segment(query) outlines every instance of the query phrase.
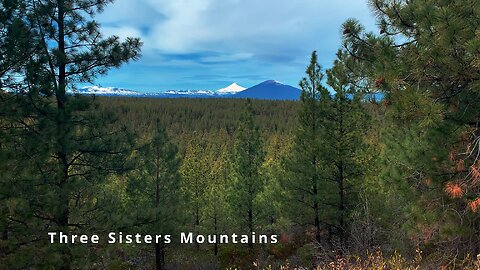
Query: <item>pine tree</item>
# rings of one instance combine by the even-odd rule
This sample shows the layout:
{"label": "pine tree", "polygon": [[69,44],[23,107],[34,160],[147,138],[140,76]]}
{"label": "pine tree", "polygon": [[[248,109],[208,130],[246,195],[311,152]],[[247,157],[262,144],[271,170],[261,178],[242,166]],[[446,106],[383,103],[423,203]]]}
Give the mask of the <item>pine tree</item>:
{"label": "pine tree", "polygon": [[292,151],[285,161],[285,167],[287,172],[289,172],[288,177],[282,184],[287,191],[287,201],[285,202],[290,213],[291,220],[302,226],[314,226],[315,233],[315,238],[317,242],[321,242],[321,233],[325,223],[330,231],[332,224],[328,224],[325,219],[328,214],[324,207],[324,202],[328,201],[328,197],[333,189],[332,181],[327,181],[324,174],[324,165],[321,158],[325,155],[330,155],[326,151],[325,136],[328,125],[327,117],[329,105],[332,101],[328,91],[322,84],[323,76],[320,66],[317,61],[317,54],[313,51],[310,63],[306,71],[308,77],[301,80],[300,85],[302,92],[300,101],[302,105],[299,115],[299,121]]}
{"label": "pine tree", "polygon": [[328,178],[337,184],[338,198],[330,203],[339,205],[336,212],[339,239],[342,246],[346,248],[346,239],[348,235],[348,220],[353,210],[358,202],[358,193],[362,186],[362,178],[366,169],[369,165],[362,161],[362,157],[366,150],[366,145],[364,137],[368,129],[367,114],[363,106],[364,96],[362,92],[359,92],[352,80],[351,75],[345,64],[349,56],[340,50],[337,54],[337,59],[331,69],[327,70],[327,82],[332,88],[334,92],[334,96],[330,105],[330,114],[323,117],[329,117],[329,127],[326,131],[324,138],[330,155],[324,155],[322,159],[327,169]]}
{"label": "pine tree", "polygon": [[[227,202],[228,178],[229,170],[227,145],[224,144],[220,145],[218,150],[211,150],[209,154],[217,156],[210,165],[211,169],[207,177],[208,181],[205,192],[205,200],[206,204],[202,211],[205,218],[205,230],[210,234],[219,235],[219,234],[228,232],[227,212],[228,208]],[[218,242],[215,242],[213,252],[216,257],[219,253],[219,246]]]}
{"label": "pine tree", "polygon": [[[240,229],[247,230],[251,235],[257,227],[256,220],[257,219],[258,207],[255,202],[256,197],[263,190],[264,181],[259,171],[264,159],[263,145],[259,129],[256,125],[253,118],[254,114],[250,99],[247,100],[245,112],[242,114],[234,145],[232,161],[232,170],[233,180],[232,187],[230,191],[230,199],[231,207],[235,215],[234,216],[243,227]],[[250,242],[250,248],[254,247]]]}
{"label": "pine tree", "polygon": [[[2,2],[1,20],[7,19],[9,31],[3,32],[0,47],[2,51],[2,88],[14,92],[1,102],[13,113],[6,120],[11,128],[9,132],[24,131],[8,146],[16,148],[15,161],[24,165],[15,176],[9,178],[2,189],[11,190],[9,200],[23,202],[11,208],[5,234],[11,239],[16,239],[18,243],[11,243],[12,252],[36,258],[36,243],[45,248],[45,230],[67,232],[92,229],[94,219],[92,209],[97,209],[94,198],[99,195],[95,186],[107,179],[107,175],[123,167],[123,157],[127,148],[120,129],[112,129],[111,118],[94,115],[95,105],[89,99],[67,94],[67,90],[74,90],[77,83],[91,82],[98,75],[104,74],[109,70],[139,56],[140,40],[131,38],[121,43],[118,37],[103,38],[99,31],[99,24],[90,18],[102,10],[111,1],[69,0],[50,1],[39,0],[35,1],[10,1]],[[45,267],[52,265],[59,269],[70,269],[74,263],[74,251],[71,245],[53,245],[50,249],[51,258],[47,260],[14,261],[12,265],[26,264],[35,267]],[[29,239],[26,246],[22,238]],[[33,229],[25,231],[24,225]]]}
{"label": "pine tree", "polygon": [[[131,226],[137,229],[136,233],[140,230],[146,234],[169,235],[176,233],[181,221],[180,206],[180,178],[179,171],[181,162],[178,156],[178,151],[176,146],[170,142],[165,130],[157,119],[157,122],[150,139],[139,151],[138,156],[138,169],[131,175],[127,192],[131,204],[127,209],[131,214],[125,213],[129,218]],[[155,243],[155,269],[164,269],[165,265],[165,245],[162,243]]]}
{"label": "pine tree", "polygon": [[[478,33],[480,2],[471,0],[451,1],[394,1],[372,0],[370,2],[379,26],[378,33],[366,33],[358,21],[350,20],[343,25],[344,46],[352,58],[350,67],[357,74],[363,75],[363,82],[373,89],[384,93],[385,117],[382,158],[385,164],[381,177],[388,185],[396,187],[398,203],[404,203],[399,209],[406,209],[398,218],[404,221],[404,227],[411,238],[422,239],[421,244],[429,243],[444,255],[443,242],[454,242],[450,246],[457,253],[464,254],[479,251],[476,244],[478,237],[479,219],[476,206],[478,202],[478,161],[475,157],[478,152],[478,128],[480,106],[478,51],[480,40]],[[462,215],[451,215],[452,211]],[[444,198],[445,192],[451,199]],[[470,232],[461,235],[457,232]],[[467,207],[471,211],[463,211]]]}
{"label": "pine tree", "polygon": [[290,136],[282,136],[278,134],[273,134],[269,136],[268,140],[265,144],[265,150],[266,154],[265,161],[262,165],[262,175],[264,176],[265,182],[264,188],[257,198],[259,204],[262,205],[259,216],[264,231],[274,232],[283,221],[282,208],[285,190],[282,189],[281,184],[286,174],[282,162],[285,156],[287,156],[290,151],[292,142]]}
{"label": "pine tree", "polygon": [[[195,132],[192,139],[186,149],[180,172],[182,179],[182,191],[188,203],[188,223],[191,224],[196,234],[200,234],[200,228],[204,220],[202,212],[207,202],[205,195],[208,184],[212,161],[211,154],[208,150],[205,142],[201,141],[206,139],[198,136],[202,136]],[[197,243],[197,249],[200,247]]]}

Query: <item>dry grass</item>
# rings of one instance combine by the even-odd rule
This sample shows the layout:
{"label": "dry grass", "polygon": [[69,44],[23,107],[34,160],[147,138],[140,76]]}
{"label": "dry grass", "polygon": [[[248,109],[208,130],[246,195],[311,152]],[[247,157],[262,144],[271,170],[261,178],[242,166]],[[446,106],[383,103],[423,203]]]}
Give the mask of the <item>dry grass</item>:
{"label": "dry grass", "polygon": [[[323,263],[315,268],[315,270],[417,270],[432,269],[447,270],[451,269],[480,270],[480,254],[474,257],[469,256],[462,261],[445,263],[443,266],[433,266],[423,262],[422,254],[421,250],[417,249],[415,257],[411,260],[407,260],[397,252],[390,256],[385,256],[379,251],[368,254],[364,259],[356,256],[337,257],[336,259],[329,262]],[[261,267],[255,261],[249,269],[262,270],[303,270],[314,269],[300,266],[293,266],[286,262],[283,266],[275,267],[270,265],[266,267]],[[240,270],[240,268],[228,268],[228,270]]]}

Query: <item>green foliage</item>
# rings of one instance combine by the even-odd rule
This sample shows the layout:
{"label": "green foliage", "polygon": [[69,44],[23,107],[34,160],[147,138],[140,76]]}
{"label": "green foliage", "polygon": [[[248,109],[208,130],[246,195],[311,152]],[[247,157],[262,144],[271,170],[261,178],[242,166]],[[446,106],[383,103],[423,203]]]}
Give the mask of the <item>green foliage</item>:
{"label": "green foliage", "polygon": [[292,139],[288,136],[277,134],[271,134],[265,144],[265,154],[266,154],[264,163],[262,164],[261,173],[265,180],[265,184],[263,189],[256,198],[258,204],[262,206],[259,213],[260,229],[264,231],[278,232],[282,224],[285,223],[285,217],[282,213],[283,208],[282,206],[286,191],[282,188],[281,183],[285,176],[286,172],[282,163],[283,159],[290,151]]}
{"label": "green foliage", "polygon": [[[190,142],[185,150],[182,166],[180,171],[182,178],[182,189],[187,205],[186,210],[187,220],[186,227],[197,233],[208,234],[218,234],[221,232],[228,232],[228,220],[227,189],[229,182],[229,163],[228,146],[225,142],[221,142],[216,140],[212,141],[206,137],[202,137],[197,132],[193,132],[194,137]],[[214,255],[218,254],[219,245],[214,245]]]}
{"label": "green foliage", "polygon": [[[154,234],[171,234],[176,232],[179,223],[180,209],[180,176],[178,172],[181,162],[178,156],[176,146],[172,144],[167,136],[165,131],[161,125],[157,123],[158,126],[145,145],[140,148],[137,155],[136,165],[136,169],[131,173],[127,188],[127,192],[131,205],[127,208],[131,215],[129,219],[133,226],[139,225],[145,233]],[[149,224],[143,227],[142,224]],[[134,209],[138,211],[131,211]]]}
{"label": "green foliage", "polygon": [[[129,129],[144,133],[148,132],[152,129],[157,118],[158,118],[181,149],[187,147],[187,143],[195,136],[191,133],[195,132],[197,138],[203,136],[202,143],[212,137],[224,136],[221,140],[232,141],[238,126],[238,122],[244,110],[244,100],[238,99],[209,99],[188,99],[184,98],[172,99],[140,98],[102,97],[97,97],[98,102],[107,110],[116,110],[119,120],[119,125],[125,126]],[[262,132],[268,135],[273,134],[288,134],[293,130],[296,124],[296,112],[298,108],[298,102],[292,101],[251,100],[252,106],[255,112],[254,119]]]}
{"label": "green foliage", "polygon": [[[137,168],[130,177],[127,188],[128,202],[124,216],[127,216],[127,229],[130,225],[129,231],[134,234],[138,233],[164,236],[167,235],[178,235],[183,215],[181,205],[180,178],[179,170],[181,162],[178,156],[178,151],[176,146],[171,143],[164,129],[157,120],[156,128],[147,143],[139,149],[137,163]],[[161,269],[165,265],[164,242],[155,243],[155,253],[157,269]]]}
{"label": "green foliage", "polygon": [[[382,192],[392,196],[385,196],[389,210],[379,212],[378,217],[393,218],[391,224],[402,224],[402,230],[391,239],[400,239],[403,244],[409,243],[405,235],[416,245],[426,246],[430,254],[443,255],[448,248],[463,256],[472,249],[471,241],[476,242],[478,237],[478,220],[477,207],[478,189],[475,178],[478,165],[476,155],[478,151],[472,148],[478,137],[479,102],[478,81],[480,70],[478,64],[478,31],[480,6],[478,1],[465,0],[459,1],[390,1],[372,0],[371,5],[379,26],[379,34],[365,32],[357,20],[349,20],[343,26],[344,46],[351,57],[348,66],[359,79],[371,91],[385,92],[385,116],[381,128],[381,171],[379,179]],[[456,227],[457,233],[451,234],[452,227]],[[452,242],[447,248],[444,242]],[[387,231],[394,231],[393,227],[389,227]]]}
{"label": "green foliage", "polygon": [[368,167],[365,138],[367,127],[367,114],[362,103],[363,96],[356,88],[345,65],[348,58],[344,52],[339,51],[337,60],[334,64],[333,68],[327,71],[328,78],[327,82],[334,90],[333,97],[322,84],[323,76],[321,69],[317,62],[317,54],[313,52],[310,65],[306,71],[308,78],[303,79],[300,84],[303,90],[302,95],[302,109],[300,113],[300,124],[296,135],[292,152],[285,164],[290,174],[288,178],[284,180],[284,186],[289,200],[286,205],[294,204],[291,220],[300,224],[314,226],[316,242],[325,242],[321,235],[327,235],[330,245],[334,241],[333,237],[337,236],[341,245],[346,246],[346,241],[349,234],[350,216],[358,202],[358,193],[362,186],[363,171]]}
{"label": "green foliage", "polygon": [[332,194],[332,182],[326,180],[324,173],[325,165],[322,161],[322,155],[329,154],[325,152],[326,146],[325,136],[328,127],[327,125],[328,103],[332,102],[328,91],[322,84],[323,75],[321,72],[321,67],[318,65],[316,52],[313,51],[310,64],[306,71],[308,78],[304,78],[300,83],[302,90],[301,101],[302,107],[299,113],[299,122],[297,131],[291,153],[287,157],[285,161],[285,167],[288,173],[288,177],[284,180],[283,185],[286,190],[287,203],[287,213],[290,212],[290,220],[293,222],[303,226],[314,226],[316,241],[321,242],[321,222],[325,222],[325,216],[329,213],[322,207],[322,203]]}
{"label": "green foliage", "polygon": [[246,230],[251,233],[255,231],[256,227],[256,220],[258,212],[258,205],[256,205],[256,196],[263,190],[264,184],[264,180],[260,173],[260,168],[264,160],[263,142],[260,136],[260,132],[253,119],[253,111],[250,100],[247,100],[246,109],[241,118],[233,149],[232,162],[232,174],[233,180],[230,193],[232,208],[240,224],[239,229]]}
{"label": "green foliage", "polygon": [[206,197],[208,181],[211,181],[210,174],[212,161],[211,151],[207,151],[205,143],[200,143],[200,138],[193,138],[185,150],[181,171],[182,181],[182,190],[189,205],[187,214],[188,218],[188,222],[195,230],[198,234],[199,227],[204,219],[201,212],[205,207],[208,201]]}
{"label": "green foliage", "polygon": [[[47,231],[80,232],[88,233],[92,229],[101,227],[102,222],[96,212],[100,207],[98,197],[102,195],[100,187],[111,173],[119,173],[125,169],[124,162],[127,150],[131,144],[122,129],[112,125],[112,117],[96,114],[92,98],[67,95],[67,90],[75,89],[75,83],[88,82],[109,69],[139,57],[140,41],[132,38],[122,43],[117,37],[103,38],[99,30],[99,25],[91,18],[111,1],[2,1],[0,16],[1,24],[0,49],[2,53],[0,60],[1,88],[11,93],[1,93],[2,124],[5,135],[5,149],[2,153],[2,159],[14,156],[15,163],[6,177],[1,179],[0,189],[10,191],[0,199],[10,207],[4,213],[1,230],[7,251],[2,253],[0,259],[9,268],[35,267],[68,269],[75,265],[74,258],[85,256],[85,248],[65,245],[47,245]],[[33,259],[27,262],[10,256],[17,256]]]}
{"label": "green foliage", "polygon": [[[206,204],[202,214],[205,216],[205,222],[204,231],[209,234],[213,234],[217,235],[221,232],[226,232],[230,231],[229,229],[228,210],[228,199],[227,199],[229,183],[229,169],[230,167],[228,163],[229,160],[226,145],[222,145],[222,148],[211,152],[211,154],[217,154],[211,165],[210,164],[211,169],[208,176],[209,182],[206,187],[205,198]],[[214,244],[214,254],[217,255],[220,249],[218,244]]]}
{"label": "green foliage", "polygon": [[326,143],[326,148],[323,160],[328,179],[335,182],[338,197],[329,202],[332,204],[337,205],[333,223],[337,229],[337,233],[343,246],[347,245],[346,241],[350,233],[351,214],[358,203],[358,194],[362,187],[366,169],[373,165],[372,158],[368,156],[365,134],[370,126],[367,113],[363,104],[364,96],[352,80],[352,76],[350,71],[346,65],[349,59],[348,55],[343,51],[337,52],[337,59],[331,69],[327,71],[327,82],[333,89],[335,94],[332,100],[328,114],[323,116],[329,121],[324,140]]}

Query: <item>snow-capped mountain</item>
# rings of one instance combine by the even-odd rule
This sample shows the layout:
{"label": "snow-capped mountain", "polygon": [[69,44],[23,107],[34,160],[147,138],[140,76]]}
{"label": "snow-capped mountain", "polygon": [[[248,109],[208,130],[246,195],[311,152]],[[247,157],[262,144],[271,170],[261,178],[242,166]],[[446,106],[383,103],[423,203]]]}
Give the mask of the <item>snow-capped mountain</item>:
{"label": "snow-capped mountain", "polygon": [[232,84],[224,88],[217,90],[217,93],[222,94],[235,94],[245,90],[246,88],[241,86],[236,83],[232,83]]}
{"label": "snow-capped mountain", "polygon": [[103,87],[97,86],[93,85],[95,86],[86,86],[79,89],[73,92],[75,93],[87,95],[110,95],[108,96],[114,95],[123,96],[142,95],[138,92],[134,91],[115,87]]}

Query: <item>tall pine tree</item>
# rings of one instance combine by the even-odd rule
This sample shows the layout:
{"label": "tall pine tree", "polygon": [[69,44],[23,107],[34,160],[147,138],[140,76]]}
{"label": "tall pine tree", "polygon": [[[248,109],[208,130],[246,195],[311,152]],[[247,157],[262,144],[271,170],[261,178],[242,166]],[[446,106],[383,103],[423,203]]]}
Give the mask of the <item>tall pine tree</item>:
{"label": "tall pine tree", "polygon": [[[251,234],[255,232],[257,219],[258,207],[256,203],[256,197],[262,190],[265,182],[260,174],[260,168],[264,160],[264,154],[263,145],[259,129],[256,125],[253,118],[254,114],[251,102],[248,98],[245,110],[241,117],[239,126],[235,140],[232,159],[232,169],[233,181],[230,193],[231,197],[230,199],[231,205],[235,218],[238,220],[242,230]],[[254,247],[250,242],[250,248]]]}
{"label": "tall pine tree", "polygon": [[[152,133],[150,140],[139,150],[138,157],[139,160],[137,168],[131,176],[127,190],[129,195],[130,205],[126,214],[129,218],[131,225],[137,229],[134,233],[138,233],[139,230],[145,234],[170,235],[174,235],[179,227],[181,223],[180,179],[179,170],[181,162],[178,156],[178,151],[176,146],[170,142],[165,130],[158,119],[156,125]],[[161,241],[154,244],[155,252],[155,269],[164,269],[165,265],[165,244]]]}
{"label": "tall pine tree", "polygon": [[384,92],[385,119],[382,142],[382,159],[385,165],[380,179],[387,185],[396,188],[396,204],[401,204],[402,214],[396,215],[409,238],[418,240],[411,244],[425,245],[441,254],[452,253],[463,255],[478,252],[479,219],[477,207],[480,203],[478,188],[478,129],[480,107],[478,51],[480,47],[479,28],[480,2],[472,0],[448,1],[395,1],[371,0],[370,4],[377,20],[379,28],[377,33],[366,33],[358,21],[350,20],[343,24],[344,47],[351,56],[349,66],[355,73],[363,75],[363,81],[373,89]]}
{"label": "tall pine tree", "polygon": [[[121,130],[110,127],[112,118],[94,115],[95,106],[89,99],[67,94],[69,90],[74,91],[77,83],[91,82],[98,75],[104,74],[111,68],[119,67],[123,63],[139,57],[140,41],[132,37],[121,43],[118,37],[104,38],[100,32],[98,23],[91,18],[112,1],[70,0],[38,0],[34,1],[2,1],[2,20],[6,19],[9,31],[3,32],[0,47],[5,53],[2,57],[1,87],[5,90],[12,91],[2,103],[11,113],[7,119],[10,132],[23,132],[7,145],[16,149],[15,162],[24,165],[4,182],[2,189],[10,190],[7,200],[17,202],[10,207],[7,222],[2,230],[8,239],[9,250],[3,258],[8,266],[46,267],[52,265],[58,269],[69,269],[74,266],[75,250],[71,245],[49,246],[49,259],[37,260],[35,255],[45,249],[46,234],[44,230],[68,232],[92,230],[95,219],[93,214],[98,207],[94,198],[99,195],[97,185],[107,179],[107,175],[123,167],[122,161],[128,146],[120,135]],[[13,256],[23,253],[23,257],[34,257],[29,261],[16,260]]]}
{"label": "tall pine tree", "polygon": [[322,159],[324,155],[330,155],[326,151],[326,145],[325,136],[328,126],[328,120],[326,116],[331,102],[331,98],[329,92],[322,84],[323,76],[320,66],[317,61],[317,54],[313,51],[310,63],[306,71],[308,77],[301,80],[300,85],[302,92],[300,101],[302,105],[299,115],[299,122],[291,154],[285,159],[285,167],[287,172],[289,172],[288,177],[283,181],[283,185],[286,190],[287,198],[286,204],[291,220],[304,228],[313,226],[315,238],[317,242],[321,242],[321,234],[323,228],[332,229],[333,224],[326,223],[326,218],[328,212],[325,204],[334,189],[332,181],[327,181],[324,172],[325,168]]}
{"label": "tall pine tree", "polygon": [[327,70],[327,82],[334,92],[334,96],[330,105],[329,114],[322,116],[327,118],[329,128],[326,130],[324,138],[326,145],[328,155],[322,155],[322,161],[325,165],[327,178],[337,184],[336,190],[339,195],[332,201],[328,204],[338,205],[333,218],[337,220],[336,224],[337,232],[341,246],[345,248],[349,232],[349,221],[351,214],[358,202],[358,194],[362,186],[362,180],[364,173],[368,166],[369,158],[365,156],[367,148],[365,141],[365,135],[368,128],[368,116],[364,108],[364,94],[358,90],[352,78],[352,75],[344,63],[348,60],[348,54],[341,50],[337,54],[337,59],[331,69]]}
{"label": "tall pine tree", "polygon": [[[205,142],[200,141],[206,139],[196,132],[195,131],[194,137],[186,148],[180,173],[182,178],[182,191],[188,203],[187,216],[188,214],[188,223],[196,234],[200,234],[200,228],[205,219],[202,215],[203,210],[207,202],[206,199],[206,189],[207,189],[212,160],[211,153],[207,150],[207,146]],[[196,248],[199,248],[198,243]]]}

